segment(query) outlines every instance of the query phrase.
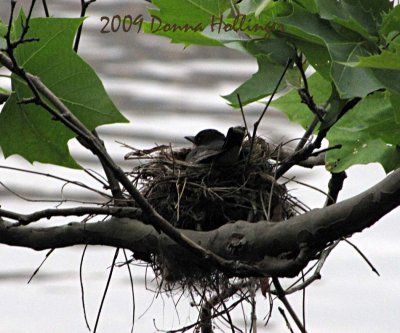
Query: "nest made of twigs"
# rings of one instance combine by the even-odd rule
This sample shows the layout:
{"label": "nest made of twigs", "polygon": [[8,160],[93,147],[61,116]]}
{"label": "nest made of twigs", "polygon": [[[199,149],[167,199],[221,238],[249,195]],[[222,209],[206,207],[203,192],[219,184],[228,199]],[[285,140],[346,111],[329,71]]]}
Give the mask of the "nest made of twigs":
{"label": "nest made of twigs", "polygon": [[[255,141],[252,148],[249,139],[243,142],[241,153],[237,161],[229,165],[219,165],[212,162],[195,164],[186,162],[185,157],[191,149],[183,149],[175,150],[168,146],[161,146],[145,151],[134,151],[129,154],[129,158],[139,159],[140,164],[129,173],[133,182],[139,187],[141,192],[155,209],[159,213],[173,225],[178,228],[205,231],[215,229],[225,224],[239,220],[245,220],[251,222],[262,220],[279,221],[287,219],[296,213],[296,202],[288,193],[285,187],[274,180],[275,161],[270,160],[273,153],[264,139],[258,137]],[[171,261],[178,261],[183,259],[172,259],[167,255],[162,258],[157,257],[153,268],[163,276],[173,280],[184,280],[196,278],[200,282],[205,276],[210,278],[210,269],[202,267],[184,269],[181,261],[178,266]]]}

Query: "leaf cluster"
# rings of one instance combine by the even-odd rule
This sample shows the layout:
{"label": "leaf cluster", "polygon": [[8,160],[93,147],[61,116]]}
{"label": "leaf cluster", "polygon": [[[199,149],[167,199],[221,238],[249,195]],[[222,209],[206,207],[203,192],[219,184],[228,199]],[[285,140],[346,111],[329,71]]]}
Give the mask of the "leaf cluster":
{"label": "leaf cluster", "polygon": [[[330,171],[339,172],[352,165],[379,162],[387,172],[400,166],[399,146],[400,122],[399,100],[400,96],[400,7],[388,0],[379,1],[365,0],[311,0],[275,1],[245,0],[235,5],[229,0],[211,1],[176,1],[152,1],[158,7],[149,11],[151,15],[157,15],[165,25],[175,24],[181,27],[186,23],[192,24],[201,23],[205,28],[201,31],[170,31],[146,32],[155,33],[170,38],[173,43],[226,46],[245,53],[257,61],[258,71],[231,93],[224,97],[232,107],[239,107],[238,94],[243,105],[261,100],[271,95],[289,59],[295,63],[286,71],[285,78],[278,88],[282,96],[271,104],[283,111],[290,119],[306,128],[310,126],[314,115],[301,103],[305,101],[295,92],[304,88],[325,113],[319,128],[329,132],[327,137],[331,146],[342,145],[342,149],[332,151],[327,154],[326,166]],[[344,117],[343,106],[354,99],[361,100],[356,108]]]}

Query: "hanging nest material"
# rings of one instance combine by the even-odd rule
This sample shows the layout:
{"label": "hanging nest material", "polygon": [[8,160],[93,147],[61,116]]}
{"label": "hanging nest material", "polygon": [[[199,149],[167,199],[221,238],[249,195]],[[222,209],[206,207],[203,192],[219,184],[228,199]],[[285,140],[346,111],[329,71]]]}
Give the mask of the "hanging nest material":
{"label": "hanging nest material", "polygon": [[[237,162],[227,165],[219,165],[215,163],[189,163],[184,160],[191,149],[174,150],[168,146],[161,146],[145,151],[134,151],[128,154],[129,159],[137,159],[141,162],[130,174],[134,182],[153,207],[166,219],[177,228],[206,231],[215,229],[225,224],[240,220],[252,222],[263,220],[280,221],[287,219],[296,214],[296,200],[288,194],[285,186],[277,183],[274,179],[275,162],[270,159],[273,152],[269,150],[269,145],[259,136],[251,149],[249,139],[243,142],[241,152]],[[198,282],[213,275],[209,267],[194,266],[193,262],[187,263],[182,262],[187,257],[180,254],[173,254],[166,250],[162,257],[156,258],[153,269],[165,279],[182,282],[194,279]],[[251,150],[251,159],[247,158]]]}

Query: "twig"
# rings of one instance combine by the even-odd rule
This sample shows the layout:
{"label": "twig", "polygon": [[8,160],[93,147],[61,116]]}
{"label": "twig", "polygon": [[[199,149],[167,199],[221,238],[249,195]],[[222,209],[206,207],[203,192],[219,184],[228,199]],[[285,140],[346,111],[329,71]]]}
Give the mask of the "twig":
{"label": "twig", "polygon": [[344,239],[346,243],[347,243],[356,250],[357,253],[365,260],[368,265],[372,270],[375,273],[379,276],[380,276],[379,272],[377,270],[369,260],[362,252],[358,247],[348,240],[346,239]]}
{"label": "twig", "polygon": [[253,126],[253,132],[251,140],[250,148],[246,165],[248,165],[250,161],[254,144],[258,127],[260,124],[265,114],[268,109],[270,104],[276,93],[288,69],[292,62],[292,59],[288,59],[287,63],[269,99],[260,116]]}
{"label": "twig", "polygon": [[244,111],[241,99],[239,94],[237,94],[237,97],[240,108],[241,113],[244,126],[246,129],[246,134],[249,140],[251,139],[251,138],[248,127],[246,119],[244,112]]}
{"label": "twig", "polygon": [[111,280],[111,279],[113,272],[115,263],[118,256],[119,250],[119,248],[118,247],[115,251],[115,252],[110,270],[106,285],[102,298],[100,306],[98,312],[95,325],[94,328],[94,333],[96,333],[100,317],[101,313],[104,303],[106,295],[108,291]]}
{"label": "twig", "polygon": [[283,309],[280,307],[278,307],[278,309],[280,313],[284,319],[287,327],[291,333],[295,333],[294,332],[286,315],[284,309]]}
{"label": "twig", "polygon": [[[306,291],[305,287],[302,291],[302,314],[303,326],[306,331],[306,310],[305,312],[306,306]],[[304,273],[302,270],[302,280],[304,283],[305,279],[304,277]]]}
{"label": "twig", "polygon": [[83,262],[88,245],[86,244],[82,253],[79,268],[79,276],[81,295],[81,300],[83,311],[84,319],[87,327],[90,332],[91,330],[89,323],[86,311],[85,299],[84,294],[83,273]]}
{"label": "twig", "polygon": [[37,274],[43,265],[47,260],[52,253],[53,253],[55,249],[51,249],[51,250],[47,252],[45,257],[41,263],[36,269],[31,276],[28,281],[27,283],[28,285]]}
{"label": "twig", "polygon": [[337,202],[337,199],[340,191],[342,190],[344,181],[347,177],[346,173],[347,172],[344,171],[337,173],[331,173],[331,178],[328,185],[329,191],[329,197],[328,195],[325,203],[325,206],[329,206]]}
{"label": "twig", "polygon": [[29,214],[21,214],[6,210],[0,208],[0,216],[12,219],[19,222],[13,226],[27,225],[33,222],[39,221],[41,219],[45,218],[49,219],[56,216],[81,216],[90,214],[95,215],[108,215],[118,217],[133,217],[137,216],[141,213],[137,208],[127,207],[73,207],[75,208],[53,209],[47,209]]}
{"label": "twig", "polygon": [[132,298],[132,320],[131,333],[133,333],[135,321],[135,308],[136,310],[135,303],[135,298],[134,285],[132,273],[127,255],[125,249],[123,249],[123,252],[129,276],[131,288]]}
{"label": "twig", "polygon": [[42,0],[42,4],[45,12],[46,17],[50,17],[50,15],[47,4],[46,0]]}
{"label": "twig", "polygon": [[[298,285],[289,288],[289,289],[285,290],[285,295],[293,294],[294,293],[304,289],[310,285],[315,281],[321,279],[321,271],[328,257],[332,250],[336,247],[339,242],[340,241],[337,241],[323,251],[319,257],[317,266],[312,276],[307,279],[302,283]],[[275,291],[271,291],[272,294],[276,295],[278,293]]]}
{"label": "twig", "polygon": [[301,74],[304,86],[304,88],[299,89],[298,92],[301,99],[302,103],[306,104],[312,113],[315,114],[319,121],[322,121],[326,111],[316,105],[310,93],[309,89],[308,82],[303,66],[302,59],[302,55],[300,54],[301,55],[297,55],[295,59],[295,63]]}
{"label": "twig", "polygon": [[5,169],[15,171],[28,173],[42,176],[47,177],[61,181],[65,182],[68,184],[72,184],[94,192],[108,199],[111,198],[107,193],[97,190],[85,184],[78,181],[75,181],[55,175],[49,173],[45,173],[37,171],[28,170],[14,167],[0,165],[0,169]]}
{"label": "twig", "polygon": [[[81,10],[80,17],[82,18],[85,16],[87,8],[88,8],[90,4],[96,1],[97,0],[90,0],[84,1],[86,0],[81,0]],[[78,52],[79,42],[80,44],[80,39],[83,27],[83,22],[79,27],[77,33],[73,49],[74,49],[75,52]]]}
{"label": "twig", "polygon": [[256,304],[256,282],[254,278],[249,279],[251,280],[249,288],[250,295],[251,301],[251,321],[250,332],[255,333],[257,333],[257,323]]}
{"label": "twig", "polygon": [[274,285],[277,292],[278,297],[284,305],[287,310],[299,329],[302,333],[306,333],[306,331],[303,325],[293,309],[287,299],[285,295],[285,292],[282,287],[280,283],[278,278],[274,277],[272,279]]}

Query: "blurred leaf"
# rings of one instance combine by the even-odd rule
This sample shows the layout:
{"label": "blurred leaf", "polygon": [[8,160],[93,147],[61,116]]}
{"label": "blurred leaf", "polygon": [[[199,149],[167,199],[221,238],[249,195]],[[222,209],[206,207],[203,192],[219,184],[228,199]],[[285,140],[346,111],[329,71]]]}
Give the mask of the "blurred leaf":
{"label": "blurred leaf", "polygon": [[400,94],[392,92],[389,93],[389,98],[391,105],[394,110],[394,119],[397,124],[400,125]]}
{"label": "blurred leaf", "polygon": [[324,0],[316,0],[319,8],[319,14],[321,18],[332,21],[358,33],[368,39],[372,35],[378,35],[377,23],[371,11],[363,8],[358,1],[352,4],[345,0],[340,1]]}
{"label": "blurred leaf", "polygon": [[399,32],[400,30],[400,6],[396,6],[396,7],[383,17],[382,26],[381,24],[380,32],[385,36],[389,35],[390,32],[394,31]]}
{"label": "blurred leaf", "polygon": [[365,56],[369,55],[365,49],[362,42],[344,42],[328,44],[328,46],[331,55],[334,60],[331,71],[331,75],[338,89],[341,98],[365,97],[370,93],[379,89],[384,88],[384,84],[378,79],[372,70],[368,68],[350,67],[343,65],[344,62],[352,62],[358,60],[359,56]]}
{"label": "blurred leaf", "polygon": [[393,2],[390,0],[347,0],[345,1],[352,4],[355,6],[362,6],[360,7],[364,9],[364,11],[369,12],[374,16],[378,23],[382,22],[382,17],[385,12],[387,12],[393,8]]}
{"label": "blurred leaf", "polygon": [[[17,62],[28,72],[38,76],[47,87],[62,100],[65,105],[91,130],[103,124],[128,121],[119,112],[107,94],[100,80],[92,68],[86,63],[73,51],[72,46],[76,31],[83,19],[35,18],[30,20],[30,28],[25,38],[39,38],[38,42],[23,43],[16,51]],[[76,135],[59,122],[53,120],[48,112],[33,104],[18,104],[22,99],[32,97],[32,93],[25,83],[13,75],[12,80],[13,94],[8,100],[0,114],[0,143],[5,157],[18,153],[30,162],[36,161],[69,167],[80,168],[70,155],[67,142]],[[15,23],[15,38],[21,34],[21,20],[24,16],[22,11]]]}
{"label": "blurred leaf", "polygon": [[[0,19],[0,49],[4,49],[6,46],[6,41],[4,37],[6,35],[7,31],[7,27]],[[1,63],[0,65],[0,69],[2,67]]]}
{"label": "blurred leaf", "polygon": [[231,8],[231,0],[167,0],[169,1],[161,0],[154,0],[151,2],[159,8],[157,9],[148,9],[149,13],[161,18],[164,24],[172,24],[183,25],[187,24],[192,25],[196,25],[200,23],[206,26],[210,24],[212,16],[221,16],[226,10]]}
{"label": "blurred leaf", "polygon": [[10,94],[13,92],[9,90],[4,88],[0,87],[0,93],[6,94]]}
{"label": "blurred leaf", "polygon": [[[396,44],[393,52],[391,51],[383,50],[381,54],[377,55],[373,55],[368,57],[360,57],[358,62],[345,63],[345,65],[353,67],[365,67],[383,69],[400,70],[400,44]],[[398,72],[399,78],[400,76],[400,72]]]}
{"label": "blurred leaf", "polygon": [[251,13],[255,13],[255,12],[259,6],[259,5],[262,0],[243,0],[238,4],[239,12],[246,15]]}
{"label": "blurred leaf", "polygon": [[342,112],[343,108],[346,104],[348,100],[344,100],[340,98],[339,94],[334,84],[332,84],[331,91],[331,95],[328,100],[326,104],[326,110],[327,112],[322,121],[320,128],[320,130],[324,130],[328,129],[336,123],[338,119]]}
{"label": "blurred leaf", "polygon": [[318,7],[316,3],[316,0],[298,0],[298,4],[305,8],[306,9],[310,12],[314,14],[318,12]]}
{"label": "blurred leaf", "polygon": [[279,39],[253,40],[244,43],[243,41],[243,45],[248,52],[256,58],[261,57],[267,57],[271,63],[279,64],[285,67],[288,59],[292,59],[296,56],[296,52],[294,48],[288,44],[284,38]]}
{"label": "blurred leaf", "polygon": [[257,7],[255,11],[255,17],[259,17],[261,13],[262,12],[271,4],[272,0],[262,0],[258,6]]}
{"label": "blurred leaf", "polygon": [[[385,84],[376,76],[374,71],[368,68],[352,68],[341,64],[344,62],[350,62],[357,61],[359,56],[370,56],[370,48],[374,48],[373,44],[369,43],[359,35],[352,32],[344,26],[339,34],[337,27],[334,28],[329,21],[322,19],[317,15],[312,14],[300,6],[293,4],[293,9],[290,15],[278,18],[278,21],[284,24],[285,28],[285,34],[296,46],[299,41],[302,46],[302,50],[308,57],[310,54],[313,59],[312,63],[316,65],[318,70],[327,78],[327,69],[329,64],[331,66],[329,75],[334,81],[341,98],[344,99],[355,97],[364,97],[372,92],[385,87]],[[316,60],[318,52],[323,55],[320,63]],[[327,54],[323,47],[327,48],[331,60],[326,58]]]}
{"label": "blurred leaf", "polygon": [[296,45],[305,55],[308,61],[319,74],[323,76],[326,80],[331,81],[330,73],[332,61],[328,50],[326,46],[313,43],[302,40],[296,40]]}

